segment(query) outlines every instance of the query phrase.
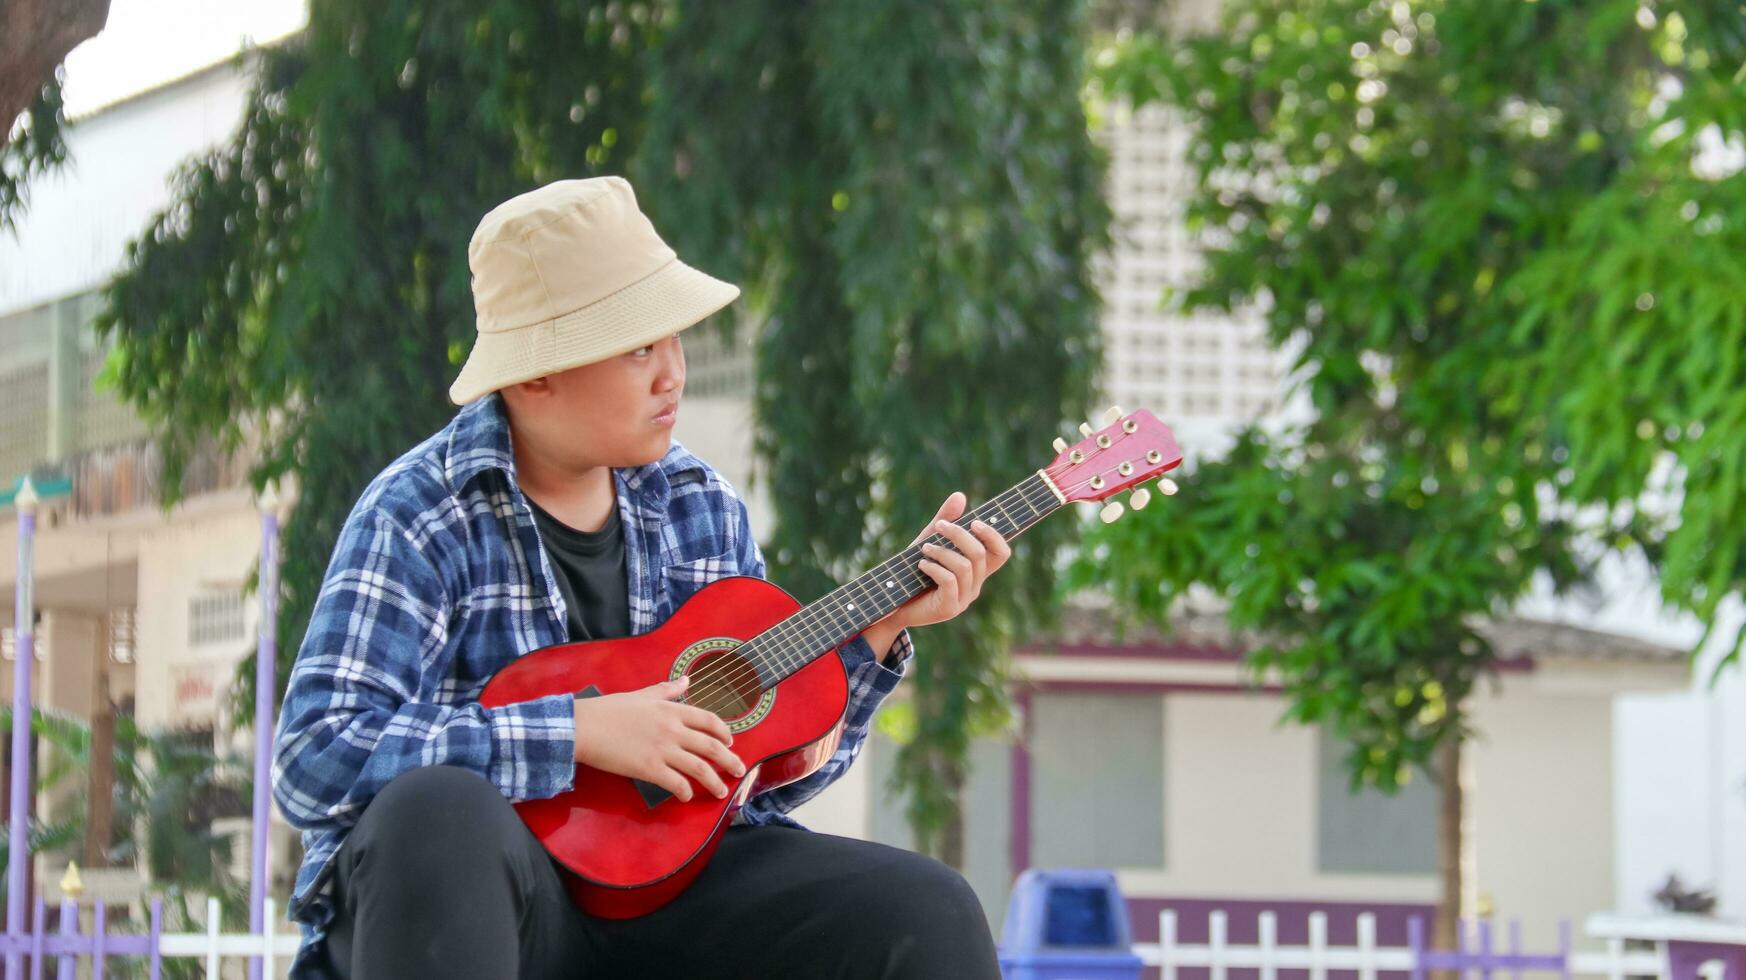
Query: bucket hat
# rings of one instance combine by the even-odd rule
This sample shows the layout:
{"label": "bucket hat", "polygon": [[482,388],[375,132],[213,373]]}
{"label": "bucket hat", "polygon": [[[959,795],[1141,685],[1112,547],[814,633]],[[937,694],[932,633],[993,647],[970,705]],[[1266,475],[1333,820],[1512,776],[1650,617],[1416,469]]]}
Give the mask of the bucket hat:
{"label": "bucket hat", "polygon": [[640,210],[631,185],[619,176],[557,181],[504,202],[485,214],[473,235],[468,248],[478,336],[449,393],[452,402],[461,406],[502,388],[639,349],[700,322],[738,297],[741,290],[682,263]]}

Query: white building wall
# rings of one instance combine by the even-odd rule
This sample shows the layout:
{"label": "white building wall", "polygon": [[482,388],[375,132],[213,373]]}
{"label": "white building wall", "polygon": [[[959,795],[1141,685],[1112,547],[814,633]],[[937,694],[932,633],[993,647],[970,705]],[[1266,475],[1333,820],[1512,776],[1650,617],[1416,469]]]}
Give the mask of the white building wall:
{"label": "white building wall", "polygon": [[1557,949],[1559,920],[1570,920],[1577,936],[1587,915],[1611,909],[1615,865],[1611,695],[1538,689],[1534,678],[1510,677],[1501,696],[1480,695],[1472,708],[1478,736],[1469,747],[1471,824],[1476,896],[1501,921],[1521,918],[1525,946],[1538,951]]}
{"label": "white building wall", "polygon": [[[762,473],[755,473],[752,445],[752,408],[749,399],[737,397],[694,397],[686,394],[681,404],[673,438],[713,467],[730,483],[747,505],[749,521],[759,542],[768,541],[774,518]],[[795,597],[804,602],[817,597]]]}
{"label": "white building wall", "polygon": [[[1318,841],[1318,735],[1314,728],[1280,722],[1284,702],[1272,695],[1173,693],[1165,696],[1164,867],[1119,869],[1124,892],[1133,896],[1322,902],[1436,903],[1440,887],[1434,873],[1345,873],[1323,870]],[[1481,694],[1472,706],[1480,737],[1469,746],[1470,810],[1478,894],[1502,921],[1521,919],[1524,940],[1532,949],[1555,949],[1561,919],[1579,924],[1590,913],[1609,910],[1615,874],[1612,754],[1612,698],[1598,678],[1586,678],[1580,666],[1506,677],[1502,694]]]}
{"label": "white building wall", "polygon": [[1426,902],[1435,899],[1435,881],[1424,875],[1328,874],[1318,869],[1317,836],[1318,759],[1316,730],[1304,726],[1279,724],[1282,702],[1274,696],[1227,694],[1170,694],[1165,704],[1165,867],[1161,870],[1126,869],[1120,877],[1125,890],[1137,895],[1264,900]]}
{"label": "white building wall", "polygon": [[212,725],[219,728],[226,719],[221,710],[236,663],[253,649],[258,629],[258,594],[244,603],[242,635],[233,641],[195,646],[189,640],[190,600],[200,595],[240,594],[260,552],[260,518],[245,490],[235,490],[202,500],[197,508],[183,509],[141,535],[138,564],[136,719],[145,730]]}
{"label": "white building wall", "polygon": [[[1710,683],[1718,658],[1746,620],[1746,613],[1737,599],[1726,605],[1709,643],[1694,662],[1688,691],[1629,694],[1618,698],[1614,757],[1618,872],[1614,883],[1613,908],[1622,913],[1641,914],[1657,910],[1651,896],[1675,873],[1685,886],[1714,889],[1719,899],[1718,914],[1736,921],[1746,920],[1746,663],[1734,665]],[[1641,560],[1610,556],[1601,563],[1595,594],[1560,599],[1541,593],[1523,605],[1527,614],[1649,640],[1683,650],[1696,648],[1703,631],[1694,618],[1670,611],[1661,599],[1659,585]]]}
{"label": "white building wall", "polygon": [[142,233],[152,215],[164,209],[172,200],[171,176],[188,158],[217,144],[235,130],[240,120],[246,89],[244,77],[231,65],[212,68],[76,123],[68,132],[70,159],[66,166],[28,185],[29,205],[14,234],[0,234],[0,315],[94,288],[108,280],[123,263],[125,244]]}

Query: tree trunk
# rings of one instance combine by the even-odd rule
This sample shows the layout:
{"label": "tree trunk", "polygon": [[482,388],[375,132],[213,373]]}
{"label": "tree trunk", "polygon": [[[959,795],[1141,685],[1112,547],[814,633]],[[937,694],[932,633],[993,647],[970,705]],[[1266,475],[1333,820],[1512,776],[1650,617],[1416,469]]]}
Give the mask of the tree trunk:
{"label": "tree trunk", "polygon": [[92,714],[88,772],[87,814],[83,861],[85,868],[107,867],[106,851],[113,837],[113,810],[115,711],[110,697],[108,635],[105,629],[100,631],[95,670],[96,688]]}
{"label": "tree trunk", "polygon": [[10,132],[11,126],[53,76],[55,70],[74,47],[101,31],[107,22],[111,0],[0,0],[0,138]]}
{"label": "tree trunk", "polygon": [[[1464,846],[1463,823],[1465,804],[1465,789],[1462,776],[1462,744],[1458,733],[1447,738],[1438,750],[1436,767],[1439,786],[1437,845],[1439,864],[1440,897],[1434,923],[1431,946],[1439,950],[1454,950],[1458,948],[1460,922],[1464,905]],[[1434,975],[1439,980],[1454,980],[1455,973],[1438,970]]]}

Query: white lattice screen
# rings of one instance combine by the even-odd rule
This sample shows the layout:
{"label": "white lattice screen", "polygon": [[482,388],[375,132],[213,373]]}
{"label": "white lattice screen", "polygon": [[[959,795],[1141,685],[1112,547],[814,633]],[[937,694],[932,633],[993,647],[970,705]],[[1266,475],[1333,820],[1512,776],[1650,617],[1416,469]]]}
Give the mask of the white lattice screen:
{"label": "white lattice screen", "polygon": [[122,403],[114,392],[97,390],[96,384],[98,376],[107,359],[108,345],[97,339],[90,328],[102,305],[101,294],[90,292],[67,299],[62,320],[77,325],[80,370],[72,417],[71,452],[80,452],[124,444],[145,438],[148,434],[147,426],[131,408]]}
{"label": "white lattice screen", "polygon": [[48,406],[49,368],[46,362],[14,368],[0,373],[0,486],[11,486],[11,481],[44,460],[48,445]]}
{"label": "white lattice screen", "polygon": [[148,433],[147,426],[131,408],[118,400],[113,392],[96,390],[96,380],[107,358],[107,351],[98,349],[81,352],[81,385],[78,392],[74,418],[73,451],[84,451],[114,446],[144,438]]}
{"label": "white lattice screen", "polygon": [[[44,464],[63,461],[69,456],[137,441],[149,435],[144,422],[111,392],[96,390],[96,380],[106,360],[107,347],[91,333],[90,324],[101,304],[99,294],[92,292],[0,317],[0,487],[10,486],[17,477]],[[58,375],[67,382],[57,396],[57,357],[69,358],[65,372]],[[50,460],[51,450],[60,458]]]}
{"label": "white lattice screen", "polygon": [[1111,156],[1107,191],[1115,219],[1113,254],[1098,269],[1105,302],[1104,323],[1107,362],[1105,401],[1146,408],[1171,420],[1249,421],[1279,408],[1281,359],[1266,346],[1258,318],[1251,313],[1234,317],[1166,313],[1160,306],[1166,289],[1187,286],[1198,272],[1198,258],[1183,221],[1184,199],[1193,177],[1184,157],[1189,134],[1177,114],[1154,105],[1136,113],[1110,105],[1107,125],[1098,136]]}
{"label": "white lattice screen", "polygon": [[742,326],[731,344],[727,338],[721,322],[707,322],[681,334],[686,363],[685,396],[690,397],[733,397],[750,398],[753,390],[754,359],[750,345],[752,326]]}

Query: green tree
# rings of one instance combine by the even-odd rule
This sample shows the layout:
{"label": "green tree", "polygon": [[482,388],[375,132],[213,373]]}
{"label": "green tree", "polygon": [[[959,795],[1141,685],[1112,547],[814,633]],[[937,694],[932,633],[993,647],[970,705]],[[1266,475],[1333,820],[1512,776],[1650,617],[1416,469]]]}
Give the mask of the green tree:
{"label": "green tree", "polygon": [[[215,818],[246,812],[250,792],[252,760],[214,752],[209,732],[141,732],[126,714],[117,716],[112,756],[115,779],[111,788],[111,805],[115,814],[112,836],[102,848],[104,863],[127,866],[141,859],[154,880],[175,882],[186,888],[228,895],[239,887],[225,875],[229,840],[213,835],[210,825]],[[44,826],[41,837],[32,841],[32,853],[59,851],[89,868],[81,848],[91,804],[84,775],[92,768],[92,728],[82,720],[55,712],[33,709],[32,730],[45,749],[37,784],[39,792],[67,784],[75,785],[65,812]],[[10,728],[11,708],[0,706],[0,728]]]}
{"label": "green tree", "polygon": [[[395,457],[446,423],[453,409],[444,395],[474,333],[466,245],[477,220],[492,206],[537,183],[616,169],[642,118],[643,58],[657,9],[648,4],[434,3],[402,0],[385,4],[313,3],[305,33],[277,47],[250,53],[258,72],[237,136],[178,173],[173,203],[129,246],[126,266],[110,286],[97,329],[117,341],[108,375],[154,427],[165,456],[166,503],[172,502],[185,464],[211,443],[226,451],[253,448],[256,487],[294,475],[299,494],[283,534],[279,677],[288,673],[340,526],[367,481]],[[253,657],[239,667],[233,700],[240,723],[253,718]]]}
{"label": "green tree", "polygon": [[[283,669],[294,652],[337,531],[363,484],[389,460],[443,424],[452,409],[442,397],[474,331],[464,246],[480,214],[514,193],[555,178],[629,171],[657,225],[696,264],[745,284],[740,314],[758,338],[757,449],[769,462],[778,519],[769,553],[773,577],[806,599],[907,542],[954,488],[978,502],[1037,468],[1056,429],[1085,411],[1100,353],[1086,260],[1105,234],[1099,167],[1078,101],[1085,41],[1078,2],[814,5],[770,2],[545,4],[507,0],[473,6],[400,0],[376,5],[313,3],[306,37],[261,55],[261,76],[239,137],[181,173],[175,202],[133,246],[100,325],[119,341],[114,376],[165,439],[171,473],[203,439],[260,445],[257,484],[293,473],[301,490],[284,544]],[[1066,529],[1043,526],[1021,541],[1026,551],[966,619],[932,631],[917,670],[917,732],[900,761],[921,843],[953,860],[962,849],[955,801],[971,730],[1004,717],[1000,670],[1007,641],[1049,615],[1053,546]],[[238,708],[247,716],[253,668],[244,666]]]}
{"label": "green tree", "polygon": [[[769,552],[773,578],[809,599],[905,547],[953,490],[964,490],[974,507],[1050,460],[1049,438],[1087,412],[1102,351],[1088,257],[1107,235],[1101,172],[1080,104],[1086,39],[1082,3],[863,3],[850,6],[763,2],[690,7],[663,42],[648,144],[638,159],[644,180],[686,245],[757,288],[749,306],[765,318],[759,338],[756,403],[758,452],[766,461],[778,521]],[[907,792],[918,847],[961,865],[964,831],[959,803],[971,736],[1006,723],[1005,664],[1010,643],[1049,621],[1056,574],[1051,560],[1071,526],[1057,522],[1040,526],[1015,543],[1019,553],[965,616],[926,630],[894,777]]]}
{"label": "green tree", "polygon": [[[1312,409],[1311,422],[1244,429],[1227,452],[1196,467],[1168,522],[1128,521],[1097,532],[1072,581],[1107,586],[1134,615],[1163,622],[1191,586],[1204,584],[1225,600],[1231,624],[1254,637],[1248,662],[1282,679],[1292,720],[1327,725],[1349,740],[1353,781],[1392,789],[1420,768],[1440,780],[1441,903],[1436,942],[1448,948],[1459,907],[1459,762],[1469,693],[1496,665],[1480,626],[1503,613],[1540,576],[1559,589],[1583,578],[1605,546],[1635,546],[1661,562],[1668,599],[1707,618],[1742,581],[1738,474],[1746,401],[1742,401],[1746,209],[1741,180],[1692,170],[1699,144],[1740,134],[1742,30],[1737,9],[1718,3],[1445,3],[1438,0],[1233,0],[1210,35],[1132,34],[1099,55],[1103,90],[1137,104],[1163,101],[1191,125],[1189,224],[1204,244],[1204,273],[1176,298],[1184,308],[1254,312],[1275,345],[1293,344],[1292,374]],[[1676,514],[1641,505],[1667,458],[1686,492]]]}

